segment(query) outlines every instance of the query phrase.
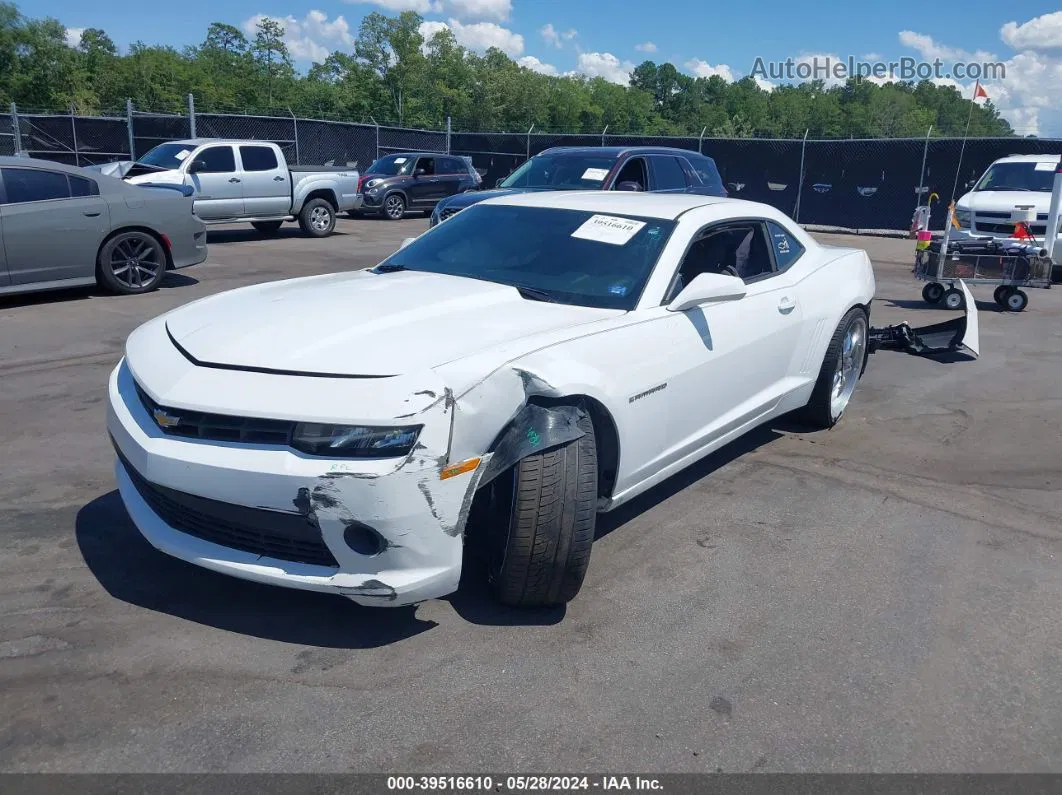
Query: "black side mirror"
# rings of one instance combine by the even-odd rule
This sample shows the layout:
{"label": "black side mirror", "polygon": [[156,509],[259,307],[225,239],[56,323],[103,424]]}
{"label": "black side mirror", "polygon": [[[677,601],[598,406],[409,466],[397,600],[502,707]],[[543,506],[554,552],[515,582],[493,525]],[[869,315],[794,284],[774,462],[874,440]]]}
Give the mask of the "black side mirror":
{"label": "black side mirror", "polygon": [[203,171],[207,168],[207,163],[202,160],[194,160],[191,164],[188,170],[190,174],[194,174]]}
{"label": "black side mirror", "polygon": [[639,192],[643,191],[642,185],[634,181],[625,181],[619,183],[615,186],[615,190],[620,191],[626,191]]}

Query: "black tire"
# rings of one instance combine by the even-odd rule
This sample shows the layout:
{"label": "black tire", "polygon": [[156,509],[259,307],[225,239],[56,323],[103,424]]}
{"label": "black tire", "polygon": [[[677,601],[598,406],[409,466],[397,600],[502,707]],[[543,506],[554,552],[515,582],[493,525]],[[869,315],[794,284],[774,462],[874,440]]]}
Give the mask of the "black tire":
{"label": "black tire", "polygon": [[945,292],[945,288],[940,283],[932,282],[925,285],[922,291],[922,297],[928,304],[936,304],[940,302]]}
{"label": "black tire", "polygon": [[283,222],[281,221],[261,221],[259,222],[252,222],[252,227],[261,234],[269,236],[277,233],[281,227]]}
{"label": "black tire", "polygon": [[866,311],[859,307],[853,307],[841,320],[830,341],[811,397],[807,405],[796,413],[799,418],[815,428],[828,429],[836,425],[844,415],[848,405],[847,399],[838,413],[833,404],[834,377],[843,352],[845,340],[851,326],[857,323],[862,323],[862,353],[859,357],[858,372],[855,377],[857,383],[865,368],[866,358],[869,354],[868,338],[869,334],[869,321]]}
{"label": "black tire", "polygon": [[1023,291],[1019,289],[1011,289],[1005,297],[1007,311],[1020,312],[1027,307],[1029,299],[1027,294]]}
{"label": "black tire", "polygon": [[380,213],[383,218],[396,221],[403,219],[407,208],[406,199],[400,193],[394,193],[385,197]]}
{"label": "black tire", "polygon": [[1006,299],[1007,292],[1012,288],[1004,285],[996,288],[993,293],[993,299],[999,306],[1005,309],[1007,308]]}
{"label": "black tire", "polygon": [[512,496],[509,521],[493,528],[489,568],[492,588],[497,599],[507,605],[523,607],[557,606],[571,601],[580,590],[588,566],[596,526],[598,465],[594,428],[588,416],[579,423],[585,435],[576,441],[523,459],[499,478],[512,478]]}
{"label": "black tire", "polygon": [[159,240],[146,231],[132,230],[113,235],[102,245],[97,258],[97,281],[101,288],[114,293],[130,295],[146,293],[155,290],[164,278],[168,262],[165,250]]}
{"label": "black tire", "polygon": [[945,308],[952,310],[959,310],[965,308],[965,297],[962,291],[952,286],[944,293],[942,301]]}
{"label": "black tire", "polygon": [[335,209],[330,202],[321,198],[316,198],[305,203],[299,215],[299,226],[305,234],[312,237],[325,237],[331,234],[335,227],[336,221],[336,214]]}

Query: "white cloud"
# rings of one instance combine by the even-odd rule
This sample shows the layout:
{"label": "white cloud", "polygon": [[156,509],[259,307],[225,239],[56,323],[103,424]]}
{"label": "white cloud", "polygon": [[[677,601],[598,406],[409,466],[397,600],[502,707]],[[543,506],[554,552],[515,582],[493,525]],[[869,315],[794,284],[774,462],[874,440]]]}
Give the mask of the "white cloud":
{"label": "white cloud", "polygon": [[635,45],[635,50],[637,51],[647,53],[653,53],[657,52],[657,45],[650,41],[649,41]]}
{"label": "white cloud", "polygon": [[535,72],[546,75],[554,76],[558,74],[558,70],[555,66],[543,62],[534,56],[527,55],[518,59],[518,64]]}
{"label": "white cloud", "polygon": [[1022,24],[1012,21],[1004,24],[1000,31],[1001,39],[1008,45],[1016,50],[1037,50],[1042,51],[1062,49],[1062,10],[1034,18]]}
{"label": "white cloud", "polygon": [[462,20],[477,20],[492,19],[500,21],[508,20],[512,10],[512,0],[448,0],[448,8],[453,16]]}
{"label": "white cloud", "polygon": [[69,27],[65,29],[65,41],[68,47],[77,48],[80,44],[81,38],[86,28]]}
{"label": "white cloud", "polygon": [[582,52],[578,56],[576,72],[592,77],[601,77],[611,82],[628,87],[630,80],[630,74],[636,66],[627,60],[622,62],[612,53]]}
{"label": "white cloud", "polygon": [[753,78],[756,85],[762,90],[769,92],[773,91],[777,87],[776,84],[756,74]]}
{"label": "white cloud", "polygon": [[439,13],[443,10],[440,0],[345,0],[345,2],[356,4],[372,4],[394,13],[399,13],[407,11],[413,11],[420,14],[433,13]]}
{"label": "white cloud", "polygon": [[713,66],[701,59],[694,58],[686,61],[684,65],[687,71],[697,77],[701,77],[708,78],[713,76],[717,76],[728,82],[735,82],[734,74],[730,66],[725,64]]}
{"label": "white cloud", "polygon": [[514,59],[524,51],[524,40],[523,36],[496,24],[487,22],[464,24],[452,17],[448,22],[428,21],[422,23],[419,30],[426,42],[438,31],[448,29],[452,31],[458,44],[470,50],[483,52],[492,47],[498,48]]}
{"label": "white cloud", "polygon": [[329,22],[327,13],[317,10],[311,10],[299,21],[292,14],[282,18],[268,15],[258,14],[244,21],[241,26],[246,34],[253,37],[257,24],[264,19],[272,19],[284,28],[284,43],[295,60],[323,61],[336,49],[350,48],[354,40],[348,23],[342,15]]}
{"label": "white cloud", "polygon": [[996,59],[995,54],[981,50],[971,52],[960,48],[950,47],[938,42],[928,35],[909,30],[899,32],[899,40],[902,45],[915,50],[927,61],[931,61],[937,58],[944,62],[992,61]]}
{"label": "white cloud", "polygon": [[564,43],[572,40],[578,35],[576,29],[570,29],[564,32],[558,32],[551,23],[548,23],[541,28],[539,32],[545,42],[557,48],[562,48]]}

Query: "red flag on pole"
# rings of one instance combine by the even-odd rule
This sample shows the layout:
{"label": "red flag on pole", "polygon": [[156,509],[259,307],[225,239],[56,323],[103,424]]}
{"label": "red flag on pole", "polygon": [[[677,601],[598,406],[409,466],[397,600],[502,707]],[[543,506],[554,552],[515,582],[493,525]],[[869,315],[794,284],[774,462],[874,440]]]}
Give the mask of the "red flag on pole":
{"label": "red flag on pole", "polygon": [[974,100],[982,98],[987,99],[989,98],[987,93],[977,80],[975,83]]}

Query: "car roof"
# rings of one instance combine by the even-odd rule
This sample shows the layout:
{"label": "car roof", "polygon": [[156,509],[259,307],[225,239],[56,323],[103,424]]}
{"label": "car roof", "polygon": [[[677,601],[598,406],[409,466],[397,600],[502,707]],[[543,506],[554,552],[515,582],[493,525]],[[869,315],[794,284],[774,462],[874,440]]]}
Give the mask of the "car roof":
{"label": "car roof", "polygon": [[1043,162],[1054,163],[1058,163],[1060,159],[1060,154],[1041,154],[1039,155],[1011,155],[997,159],[995,162],[1006,162],[1017,163],[1024,162],[1039,163]]}
{"label": "car roof", "polygon": [[774,215],[766,210],[767,206],[743,200],[693,194],[651,194],[640,192],[610,191],[546,191],[500,196],[484,200],[481,204],[521,206],[575,210],[604,213],[611,213],[674,220],[687,211],[698,208],[716,205],[726,205],[732,208],[739,206],[747,207],[747,212],[755,212],[762,215]]}
{"label": "car roof", "polygon": [[461,158],[461,156],[456,154],[450,154],[443,152],[415,151],[411,151],[407,152],[391,152],[376,159],[382,159],[385,157],[399,156],[404,157],[418,157],[422,156],[429,157],[448,157]]}
{"label": "car roof", "polygon": [[600,155],[619,158],[618,157],[629,154],[666,154],[707,157],[708,156],[693,150],[677,147],[655,146],[559,146],[548,148],[538,154],[546,154]]}
{"label": "car roof", "polygon": [[84,171],[79,167],[44,159],[13,156],[0,156],[0,166],[6,167],[45,168],[52,170],[80,176],[84,176]]}

